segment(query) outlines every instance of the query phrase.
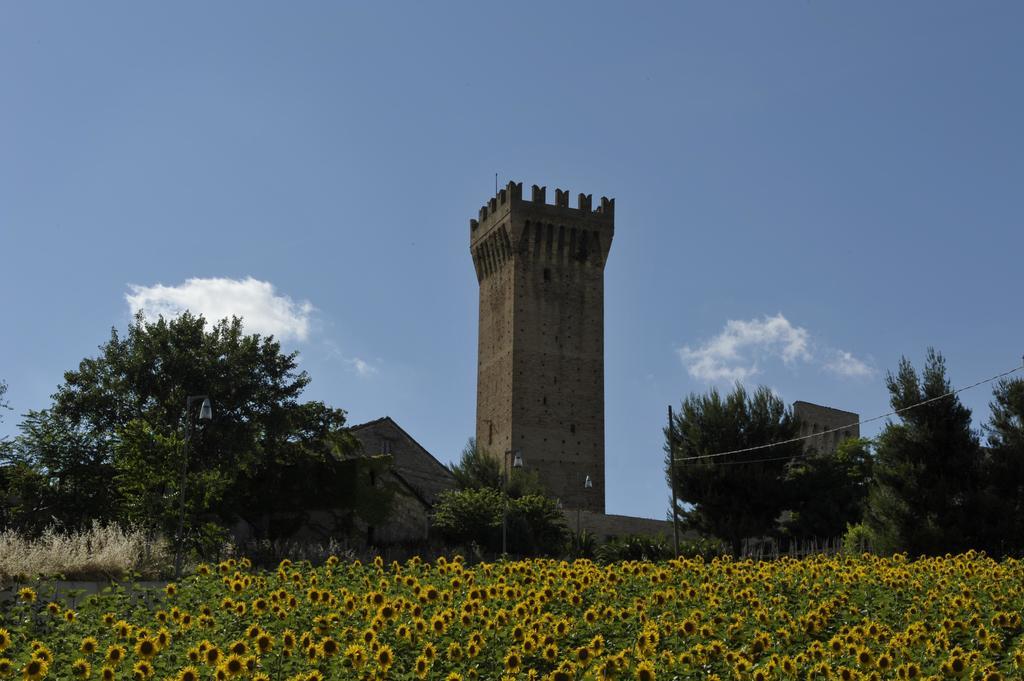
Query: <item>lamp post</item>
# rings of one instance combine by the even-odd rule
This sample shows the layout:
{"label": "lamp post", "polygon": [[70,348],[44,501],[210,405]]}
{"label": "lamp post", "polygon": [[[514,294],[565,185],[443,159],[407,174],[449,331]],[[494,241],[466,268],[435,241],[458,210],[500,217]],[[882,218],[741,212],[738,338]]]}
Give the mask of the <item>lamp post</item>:
{"label": "lamp post", "polygon": [[178,491],[179,497],[179,520],[176,541],[174,571],[176,581],[180,579],[182,567],[184,536],[185,510],[185,491],[187,479],[188,461],[188,452],[193,424],[192,415],[192,406],[194,402],[202,400],[198,417],[200,421],[205,422],[212,420],[212,408],[208,395],[187,396],[186,403],[186,431],[183,446],[180,487]]}
{"label": "lamp post", "polygon": [[507,553],[507,526],[508,504],[508,493],[511,472],[509,466],[511,460],[511,468],[523,468],[524,461],[520,450],[506,450],[503,457],[503,485],[504,497],[502,523],[502,554],[504,557]]}
{"label": "lamp post", "polygon": [[[578,553],[582,551],[582,539],[581,520],[582,504],[577,506],[577,551]],[[583,486],[585,491],[589,490],[593,488],[593,483],[590,476],[586,474]]]}

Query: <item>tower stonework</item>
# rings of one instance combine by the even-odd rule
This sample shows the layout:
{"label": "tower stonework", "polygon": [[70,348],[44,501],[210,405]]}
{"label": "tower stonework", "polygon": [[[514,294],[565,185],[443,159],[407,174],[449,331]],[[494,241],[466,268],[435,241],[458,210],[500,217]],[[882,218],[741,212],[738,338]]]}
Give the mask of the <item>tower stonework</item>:
{"label": "tower stonework", "polygon": [[[527,469],[537,472],[548,492],[568,507],[605,513],[603,322],[603,274],[614,231],[614,199],[601,198],[594,208],[591,195],[578,194],[575,207],[569,207],[569,191],[555,190],[554,205],[546,203],[546,188],[533,185],[530,201],[522,197],[522,183],[510,183],[479,210],[479,218],[470,221],[470,248],[479,284],[479,330],[476,433],[477,444],[500,460],[508,452],[521,451]],[[590,476],[593,487],[585,490],[585,477]]]}

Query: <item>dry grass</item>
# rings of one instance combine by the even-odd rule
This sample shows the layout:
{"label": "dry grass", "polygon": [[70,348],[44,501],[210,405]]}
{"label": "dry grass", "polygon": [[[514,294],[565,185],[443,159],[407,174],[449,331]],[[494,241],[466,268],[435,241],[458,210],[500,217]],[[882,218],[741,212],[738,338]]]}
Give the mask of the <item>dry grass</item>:
{"label": "dry grass", "polygon": [[156,578],[167,569],[171,554],[171,548],[166,540],[137,529],[95,523],[90,529],[75,533],[65,533],[49,527],[39,538],[26,538],[11,530],[0,532],[0,583],[39,577],[59,577],[69,580],[96,580],[121,579],[132,574],[144,579]]}

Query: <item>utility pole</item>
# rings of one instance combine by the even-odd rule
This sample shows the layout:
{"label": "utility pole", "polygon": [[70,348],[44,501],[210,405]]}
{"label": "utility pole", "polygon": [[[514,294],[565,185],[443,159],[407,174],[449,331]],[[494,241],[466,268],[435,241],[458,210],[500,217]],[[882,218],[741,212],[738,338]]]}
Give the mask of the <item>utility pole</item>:
{"label": "utility pole", "polygon": [[675,443],[673,417],[673,410],[671,404],[668,407],[668,439],[670,459],[670,484],[672,495],[673,548],[675,557],[679,556],[679,540],[677,510],[676,477],[675,458]]}

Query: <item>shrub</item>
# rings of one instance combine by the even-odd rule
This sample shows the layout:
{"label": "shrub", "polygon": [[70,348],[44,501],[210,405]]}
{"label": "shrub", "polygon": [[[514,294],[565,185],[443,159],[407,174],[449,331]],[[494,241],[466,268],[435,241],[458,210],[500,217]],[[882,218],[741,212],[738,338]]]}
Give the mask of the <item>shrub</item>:
{"label": "shrub", "polygon": [[564,550],[567,534],[563,516],[554,501],[541,495],[528,494],[512,500],[499,491],[488,487],[483,488],[454,490],[443,492],[433,514],[434,526],[445,540],[455,545],[469,546],[474,544],[492,552],[500,550],[503,512],[507,505],[507,526],[509,552],[518,555],[554,555]]}
{"label": "shrub", "polygon": [[595,553],[595,557],[598,562],[609,563],[632,560],[660,561],[672,558],[672,545],[664,539],[651,537],[631,535],[623,538],[614,538],[598,547]]}
{"label": "shrub", "polygon": [[861,523],[856,524],[848,524],[847,529],[843,537],[843,552],[848,555],[859,555],[872,552],[872,535],[868,527]]}
{"label": "shrub", "polygon": [[0,531],[0,582],[8,582],[20,579],[59,576],[69,580],[106,579],[120,579],[133,574],[146,578],[154,578],[167,571],[171,557],[171,548],[164,539],[139,529],[94,523],[89,529],[68,533],[52,528],[46,528],[38,538],[28,538],[12,530]]}
{"label": "shrub", "polygon": [[686,558],[695,558],[699,557],[708,560],[725,555],[727,552],[727,548],[722,540],[706,537],[699,537],[697,538],[680,540],[679,545],[679,557]]}

